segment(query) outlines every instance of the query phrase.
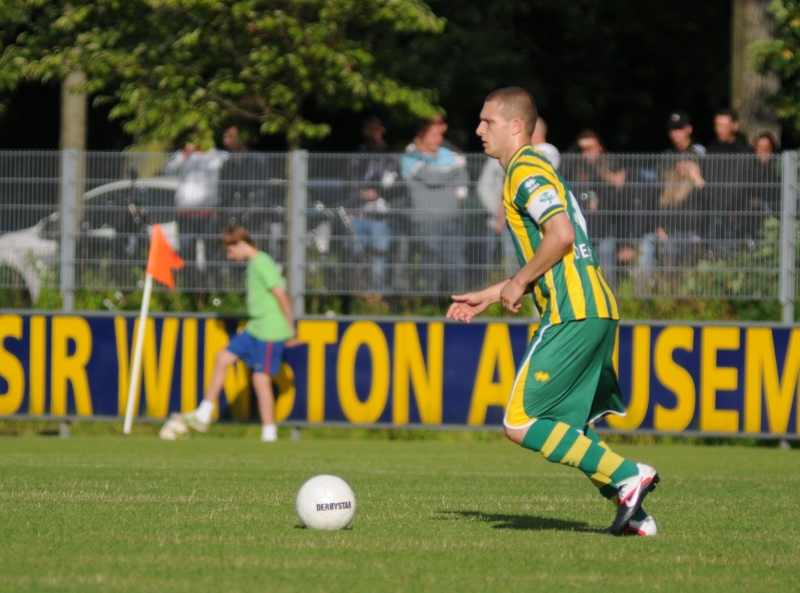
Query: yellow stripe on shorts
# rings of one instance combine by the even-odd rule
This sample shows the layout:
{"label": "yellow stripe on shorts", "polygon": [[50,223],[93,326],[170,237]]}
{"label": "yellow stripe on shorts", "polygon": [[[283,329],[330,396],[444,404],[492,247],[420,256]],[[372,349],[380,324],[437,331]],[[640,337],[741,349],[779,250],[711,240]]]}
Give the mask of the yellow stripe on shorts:
{"label": "yellow stripe on shorts", "polygon": [[505,426],[512,428],[523,428],[532,424],[536,420],[526,414],[524,407],[524,395],[530,359],[543,338],[545,331],[552,325],[548,325],[543,328],[540,327],[541,331],[537,340],[533,345],[518,372],[514,383],[504,419]]}

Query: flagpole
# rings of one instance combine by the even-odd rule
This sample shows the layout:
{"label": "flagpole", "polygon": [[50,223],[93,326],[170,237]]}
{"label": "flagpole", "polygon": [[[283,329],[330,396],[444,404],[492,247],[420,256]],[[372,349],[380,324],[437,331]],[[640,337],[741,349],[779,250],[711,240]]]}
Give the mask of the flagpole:
{"label": "flagpole", "polygon": [[142,353],[147,319],[151,294],[153,279],[151,275],[147,273],[145,281],[143,298],[139,320],[139,324],[135,344],[135,350],[131,373],[123,432],[125,436],[130,435],[132,425],[135,402],[138,400],[137,394],[140,374]]}

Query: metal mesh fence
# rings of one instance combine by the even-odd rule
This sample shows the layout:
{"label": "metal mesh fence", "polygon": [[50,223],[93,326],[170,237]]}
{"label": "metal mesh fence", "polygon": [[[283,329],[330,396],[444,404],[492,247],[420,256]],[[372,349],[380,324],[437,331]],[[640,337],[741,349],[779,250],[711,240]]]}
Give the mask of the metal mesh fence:
{"label": "metal mesh fence", "polygon": [[[226,261],[218,241],[220,230],[234,221],[249,229],[258,246],[272,255],[288,278],[301,276],[300,295],[442,296],[477,288],[512,275],[519,268],[501,205],[503,169],[482,155],[457,155],[449,162],[421,163],[399,153],[293,154],[305,160],[299,169],[287,153],[227,153],[213,151],[184,157],[167,154],[113,153],[74,153],[48,152],[0,152],[0,288],[28,288],[34,300],[42,286],[76,289],[132,291],[140,287],[146,262],[149,227],[159,222],[187,264],[177,275],[178,290],[202,292],[242,291],[245,265]],[[669,155],[603,154],[591,160],[576,154],[563,154],[559,170],[581,208],[604,275],[620,296],[641,297],[776,299],[786,281],[796,296],[796,170],[789,176],[783,168],[794,159],[748,155]]]}

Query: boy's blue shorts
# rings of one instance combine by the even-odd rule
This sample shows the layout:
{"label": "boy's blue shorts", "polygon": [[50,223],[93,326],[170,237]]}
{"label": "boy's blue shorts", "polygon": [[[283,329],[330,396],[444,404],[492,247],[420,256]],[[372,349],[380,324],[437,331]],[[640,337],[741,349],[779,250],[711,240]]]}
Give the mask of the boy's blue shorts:
{"label": "boy's blue shorts", "polygon": [[234,354],[255,372],[262,373],[272,376],[278,375],[281,363],[284,347],[284,342],[270,342],[259,340],[252,336],[246,331],[242,331],[232,339],[226,349]]}

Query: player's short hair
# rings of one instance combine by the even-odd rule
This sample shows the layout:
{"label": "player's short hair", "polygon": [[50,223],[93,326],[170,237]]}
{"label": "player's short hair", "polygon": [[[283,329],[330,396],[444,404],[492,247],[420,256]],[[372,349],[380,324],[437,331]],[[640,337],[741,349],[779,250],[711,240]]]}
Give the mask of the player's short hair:
{"label": "player's short hair", "polygon": [[517,118],[522,121],[527,135],[531,136],[535,128],[538,115],[537,107],[533,98],[526,90],[520,87],[506,87],[494,91],[487,96],[485,102],[493,101],[499,103],[501,111],[507,120]]}
{"label": "player's short hair", "polygon": [[226,247],[238,244],[240,242],[244,242],[251,246],[255,247],[255,244],[251,238],[248,231],[243,227],[231,224],[221,233],[220,242],[223,247]]}

